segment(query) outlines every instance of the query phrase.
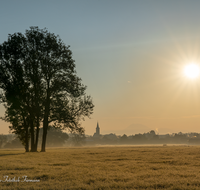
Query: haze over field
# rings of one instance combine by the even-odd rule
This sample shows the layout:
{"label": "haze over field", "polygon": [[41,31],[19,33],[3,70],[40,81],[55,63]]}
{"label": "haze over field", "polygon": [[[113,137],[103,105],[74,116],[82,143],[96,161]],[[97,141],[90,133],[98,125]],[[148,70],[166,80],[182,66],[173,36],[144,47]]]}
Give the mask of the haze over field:
{"label": "haze over field", "polygon": [[[161,134],[163,133],[184,132],[200,132],[200,79],[198,74],[187,74],[184,70],[185,66],[192,63],[198,66],[200,65],[200,29],[199,20],[200,14],[199,9],[200,5],[200,1],[188,1],[184,0],[170,1],[159,1],[155,0],[149,1],[109,0],[95,1],[91,0],[61,1],[63,0],[53,1],[48,0],[40,1],[9,0],[0,2],[0,23],[1,27],[0,44],[7,40],[8,33],[23,32],[31,26],[45,27],[50,31],[59,35],[66,45],[70,45],[76,65],[77,75],[82,78],[84,84],[87,85],[87,93],[93,97],[95,108],[91,119],[87,119],[82,124],[85,128],[87,134],[92,135],[95,131],[97,120],[100,124],[101,134],[111,133],[122,134],[129,134],[142,133],[154,130]],[[1,128],[0,133],[7,134],[9,124],[0,121]],[[0,105],[0,116],[3,116],[5,109]]]}

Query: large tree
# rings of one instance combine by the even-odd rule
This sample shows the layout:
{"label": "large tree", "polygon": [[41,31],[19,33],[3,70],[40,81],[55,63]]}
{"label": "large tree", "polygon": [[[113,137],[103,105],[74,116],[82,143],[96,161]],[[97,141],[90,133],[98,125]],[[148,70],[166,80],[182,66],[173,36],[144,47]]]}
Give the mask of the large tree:
{"label": "large tree", "polygon": [[25,34],[17,33],[8,36],[8,40],[0,45],[0,88],[2,89],[1,100],[6,109],[4,120],[11,123],[10,129],[15,133],[16,133],[25,146],[27,152],[29,147],[28,142],[31,137],[31,151],[37,151],[38,137],[41,124],[43,128],[42,146],[40,151],[44,152],[45,150],[48,127],[50,124],[61,129],[68,129],[74,132],[83,133],[84,129],[80,126],[80,122],[85,116],[89,117],[93,112],[93,105],[91,97],[85,95],[86,86],[81,83],[81,79],[76,75],[75,62],[72,58],[72,53],[68,46],[66,46],[60,38],[44,29],[40,29],[37,27],[30,27],[30,29],[26,30]]}

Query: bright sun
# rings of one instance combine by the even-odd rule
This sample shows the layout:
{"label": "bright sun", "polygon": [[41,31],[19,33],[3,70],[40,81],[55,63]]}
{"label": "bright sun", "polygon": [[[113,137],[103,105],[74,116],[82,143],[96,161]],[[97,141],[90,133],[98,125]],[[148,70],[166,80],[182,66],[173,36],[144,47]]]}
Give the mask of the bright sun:
{"label": "bright sun", "polygon": [[184,69],[184,74],[189,78],[193,78],[191,79],[198,77],[199,75],[199,66],[196,64],[192,64],[194,63],[187,65],[186,65]]}

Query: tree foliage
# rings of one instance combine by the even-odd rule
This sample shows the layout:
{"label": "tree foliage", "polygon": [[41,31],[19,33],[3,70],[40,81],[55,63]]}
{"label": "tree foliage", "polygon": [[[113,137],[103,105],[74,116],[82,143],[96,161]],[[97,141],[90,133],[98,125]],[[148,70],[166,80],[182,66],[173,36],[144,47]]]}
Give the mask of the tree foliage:
{"label": "tree foliage", "polygon": [[68,46],[66,46],[60,38],[44,29],[40,29],[37,27],[30,27],[30,29],[26,30],[25,34],[17,33],[8,36],[8,40],[0,45],[0,87],[3,91],[0,98],[6,109],[4,120],[11,123],[10,129],[16,134],[25,146],[28,152],[29,140],[31,137],[31,151],[37,151],[37,147],[40,127],[42,124],[43,130],[43,135],[41,151],[45,151],[46,139],[48,127],[50,124],[58,128],[64,129],[68,128],[72,131],[83,132],[84,130],[80,125],[80,121],[85,117],[89,117],[93,112],[93,105],[91,97],[85,94],[86,86],[81,83],[81,79],[76,75],[75,62],[72,58],[72,53]]}

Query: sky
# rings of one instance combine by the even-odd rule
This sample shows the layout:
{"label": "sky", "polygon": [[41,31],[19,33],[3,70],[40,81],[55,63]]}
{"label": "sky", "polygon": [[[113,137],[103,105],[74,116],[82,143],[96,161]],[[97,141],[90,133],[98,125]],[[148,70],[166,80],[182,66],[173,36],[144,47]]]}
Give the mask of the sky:
{"label": "sky", "polygon": [[[183,70],[186,65],[193,62],[200,65],[200,25],[199,23],[200,13],[199,9],[200,5],[200,0],[176,0],[172,1],[162,0],[100,0],[37,0],[33,1],[27,0],[2,0],[0,3],[0,44],[7,40],[8,35],[17,32],[23,33],[32,26],[37,26],[40,28],[47,28],[49,32],[59,35],[65,44],[70,46],[75,61],[77,74],[82,80],[83,84],[87,86],[86,93],[92,97],[95,107],[90,119],[86,118],[82,123],[86,134],[93,135],[98,120],[101,134],[115,133],[117,135],[141,133],[147,132],[153,130],[160,134],[183,132],[200,132],[200,76],[194,79],[190,79],[183,74]],[[0,120],[0,133],[7,134],[9,124]],[[2,105],[0,107],[0,116],[4,115],[4,109]]]}

